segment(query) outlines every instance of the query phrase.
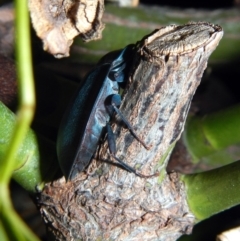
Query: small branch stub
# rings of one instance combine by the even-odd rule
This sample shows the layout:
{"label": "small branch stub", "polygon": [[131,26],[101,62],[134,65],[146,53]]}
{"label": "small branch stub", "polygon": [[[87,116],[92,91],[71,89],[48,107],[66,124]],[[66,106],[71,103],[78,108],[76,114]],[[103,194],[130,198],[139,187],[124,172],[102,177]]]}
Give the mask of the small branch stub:
{"label": "small branch stub", "polygon": [[[181,134],[193,95],[200,82],[203,72],[206,67],[208,58],[218,44],[223,34],[221,27],[206,23],[192,23],[182,26],[173,25],[157,30],[136,44],[136,52],[132,66],[128,85],[124,94],[121,110],[133,126],[140,137],[151,149],[147,150],[126,130],[118,125],[113,124],[117,139],[117,151],[116,156],[122,159],[126,163],[136,168],[145,175],[149,175],[161,170],[161,183],[158,177],[146,179],[138,177],[118,167],[98,161],[92,161],[86,173],[81,173],[75,181],[66,183],[63,178],[46,186],[40,198],[40,210],[47,223],[51,223],[50,228],[58,240],[75,240],[79,239],[86,240],[165,240],[175,240],[184,233],[189,233],[194,223],[194,217],[190,212],[186,201],[184,188],[178,178],[177,174],[165,175],[165,167],[171,150]],[[99,153],[100,159],[107,160],[109,156],[106,142],[101,147]]]}
{"label": "small branch stub", "polygon": [[36,0],[29,0],[29,8],[31,15],[32,23],[38,35],[42,40],[44,49],[58,58],[67,57],[69,54],[69,49],[75,36],[79,35],[85,41],[95,40],[101,38],[101,34],[104,27],[101,21],[104,9],[104,0],[98,0],[94,1],[90,0],[78,0],[74,1],[70,0],[42,0],[44,1]]}

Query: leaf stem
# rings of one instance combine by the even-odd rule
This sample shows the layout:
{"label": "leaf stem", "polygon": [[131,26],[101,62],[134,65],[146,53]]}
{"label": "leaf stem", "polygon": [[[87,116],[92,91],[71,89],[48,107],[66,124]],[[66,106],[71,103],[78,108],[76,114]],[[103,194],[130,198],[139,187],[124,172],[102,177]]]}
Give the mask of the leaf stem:
{"label": "leaf stem", "polygon": [[17,121],[11,142],[5,158],[4,168],[1,168],[0,173],[0,183],[8,183],[10,179],[15,166],[15,157],[18,150],[21,144],[24,139],[34,115],[35,101],[34,84],[33,80],[31,52],[30,47],[30,35],[29,20],[29,16],[27,8],[27,0],[15,0],[16,12],[16,19],[15,23],[16,27],[16,54],[18,66],[17,67],[18,80],[19,100],[19,108],[17,116]]}
{"label": "leaf stem", "polygon": [[198,221],[203,220],[215,214],[239,204],[240,202],[240,177],[239,173],[240,167],[240,161],[238,161],[228,165],[205,172],[194,174],[183,175],[181,178],[185,184],[187,193],[187,198],[189,206],[191,210],[195,216]]}

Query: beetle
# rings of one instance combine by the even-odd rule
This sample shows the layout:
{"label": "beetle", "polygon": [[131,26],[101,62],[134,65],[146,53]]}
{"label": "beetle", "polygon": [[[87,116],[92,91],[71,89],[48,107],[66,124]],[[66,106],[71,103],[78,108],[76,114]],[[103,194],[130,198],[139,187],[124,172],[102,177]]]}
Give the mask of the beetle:
{"label": "beetle", "polygon": [[118,108],[121,103],[121,98],[119,94],[119,84],[124,83],[127,73],[128,66],[127,63],[132,58],[133,54],[134,45],[129,45],[123,49],[113,61],[101,64],[88,74],[85,80],[73,101],[67,109],[60,124],[57,140],[57,152],[60,166],[67,180],[72,180],[76,177],[77,173],[82,172],[90,162],[96,150],[104,128],[106,127],[108,136],[108,142],[110,155],[124,167],[127,171],[132,172],[141,177],[151,177],[149,176],[145,176],[139,173],[133,168],[129,166],[115,156],[116,150],[116,146],[113,132],[109,123],[110,117],[115,113],[117,113],[135,138],[146,148],[148,148],[145,144],[135,133],[132,127]]}

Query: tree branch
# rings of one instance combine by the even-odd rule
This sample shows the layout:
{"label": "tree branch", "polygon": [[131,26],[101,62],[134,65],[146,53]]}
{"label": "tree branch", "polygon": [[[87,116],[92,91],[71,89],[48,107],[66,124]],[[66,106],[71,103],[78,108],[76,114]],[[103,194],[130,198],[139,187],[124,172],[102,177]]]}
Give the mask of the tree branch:
{"label": "tree branch", "polygon": [[[189,233],[194,223],[194,217],[189,210],[186,200],[184,189],[176,174],[166,175],[165,168],[171,151],[175,143],[179,138],[183,129],[193,94],[200,82],[203,72],[206,67],[208,58],[218,44],[223,34],[221,27],[205,23],[192,23],[181,26],[174,25],[159,29],[136,44],[136,52],[132,66],[128,85],[124,94],[121,110],[141,137],[152,148],[148,151],[134,139],[129,131],[114,122],[113,127],[117,137],[117,156],[129,165],[133,166],[146,175],[152,174],[157,171],[161,172],[161,176],[147,179],[140,178],[116,166],[94,160],[87,169],[87,173],[80,173],[75,181],[66,183],[63,178],[46,186],[39,200],[41,212],[46,222],[50,224],[50,230],[60,240],[70,240],[74,239],[93,240],[101,239],[106,240],[175,240],[184,233]],[[109,156],[106,142],[99,148],[99,160],[109,160]]]}

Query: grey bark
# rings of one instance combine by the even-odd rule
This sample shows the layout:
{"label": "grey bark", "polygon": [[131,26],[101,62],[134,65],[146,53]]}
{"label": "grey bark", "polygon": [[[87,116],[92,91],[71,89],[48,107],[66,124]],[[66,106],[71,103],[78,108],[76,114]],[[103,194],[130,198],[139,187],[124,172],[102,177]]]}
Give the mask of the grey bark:
{"label": "grey bark", "polygon": [[[129,78],[129,83],[124,94],[121,110],[150,149],[146,150],[125,128],[115,122],[112,124],[117,138],[117,156],[126,163],[136,168],[145,175],[150,175],[160,171],[160,176],[146,179],[138,177],[116,166],[101,162],[94,159],[85,173],[80,173],[76,180],[66,183],[63,178],[53,183],[47,184],[39,199],[40,210],[45,221],[57,240],[151,240],[175,240],[184,233],[190,233],[194,223],[194,216],[188,208],[184,187],[176,174],[166,174],[165,169],[169,156],[174,145],[181,135],[192,98],[200,81],[210,55],[218,44],[223,34],[221,27],[205,23],[193,23],[181,26],[174,25],[159,29],[136,44],[136,53]],[[109,160],[109,156],[106,142],[100,146],[98,159],[103,160]]]}

